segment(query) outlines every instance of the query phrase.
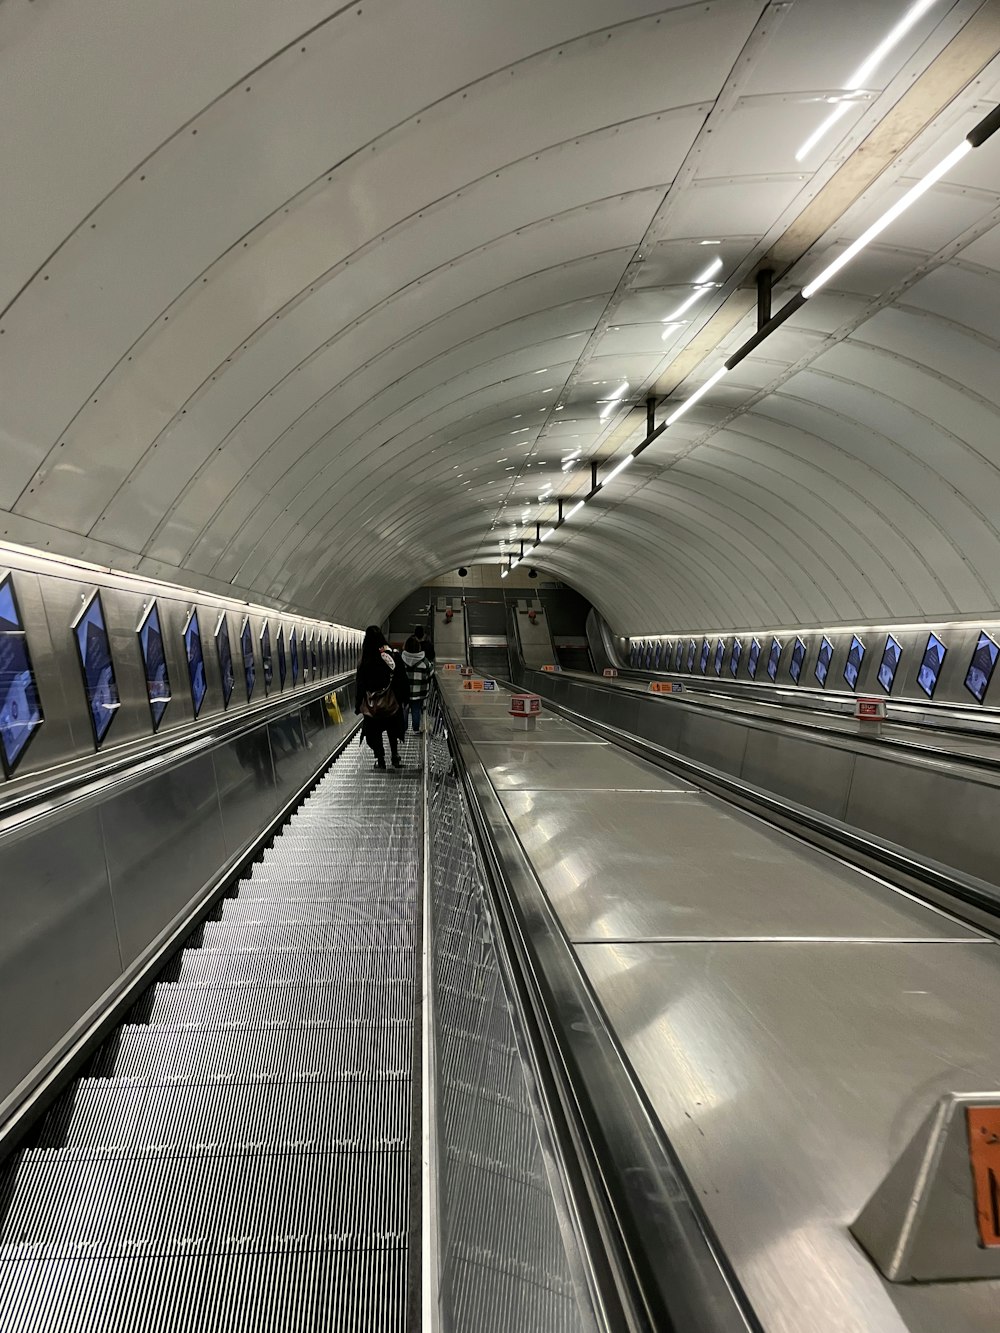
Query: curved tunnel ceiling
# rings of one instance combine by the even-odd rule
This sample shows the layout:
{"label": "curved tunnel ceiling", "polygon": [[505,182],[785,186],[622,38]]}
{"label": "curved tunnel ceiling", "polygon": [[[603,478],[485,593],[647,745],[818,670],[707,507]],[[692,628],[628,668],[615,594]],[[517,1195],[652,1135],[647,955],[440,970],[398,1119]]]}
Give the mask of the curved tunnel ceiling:
{"label": "curved tunnel ceiling", "polygon": [[[838,123],[812,150],[795,156],[868,55],[911,8],[897,0],[708,0],[697,5],[646,0],[365,0],[361,3],[181,0],[169,7],[86,0],[71,5],[10,0],[0,10],[0,211],[0,538],[359,623],[385,613],[419,582],[465,562],[500,559],[502,545],[554,514],[549,496],[584,493],[591,459],[612,458],[644,434],[646,396],[685,398],[754,330],[755,270],[774,265],[781,295],[796,290],[996,104],[1000,3],[936,0],[850,96]],[[537,554],[538,566],[577,585],[621,632],[970,614],[996,608],[1000,561],[1000,144],[971,155],[702,401]]]}

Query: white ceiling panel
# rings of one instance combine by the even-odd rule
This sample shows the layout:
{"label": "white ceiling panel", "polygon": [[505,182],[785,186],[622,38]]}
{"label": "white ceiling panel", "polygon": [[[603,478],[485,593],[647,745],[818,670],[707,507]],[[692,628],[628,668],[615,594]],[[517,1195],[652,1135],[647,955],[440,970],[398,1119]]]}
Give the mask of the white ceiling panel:
{"label": "white ceiling panel", "polygon": [[[355,622],[383,615],[417,582],[473,558],[499,559],[499,539],[552,516],[552,499],[586,490],[591,458],[617,455],[642,434],[647,388],[683,365],[673,401],[685,400],[755,328],[747,288],[776,243],[785,259],[776,307],[868,225],[990,107],[1000,71],[951,39],[978,13],[978,0],[940,0],[867,79],[856,104],[800,163],[795,153],[900,14],[899,0],[710,0],[700,5],[664,0],[495,0],[369,0],[358,6],[178,0],[168,13],[115,0],[79,0],[78,5],[0,5],[0,222],[0,531],[17,540]],[[538,552],[538,566],[570,578],[624,631],[974,611],[996,601],[1000,531],[1000,391],[996,383],[1000,149],[979,148],[666,433],[633,468]],[[882,124],[901,153],[884,158],[860,198],[835,178],[836,167]],[[663,329],[714,259],[713,285]],[[951,81],[941,109],[931,92]]]}

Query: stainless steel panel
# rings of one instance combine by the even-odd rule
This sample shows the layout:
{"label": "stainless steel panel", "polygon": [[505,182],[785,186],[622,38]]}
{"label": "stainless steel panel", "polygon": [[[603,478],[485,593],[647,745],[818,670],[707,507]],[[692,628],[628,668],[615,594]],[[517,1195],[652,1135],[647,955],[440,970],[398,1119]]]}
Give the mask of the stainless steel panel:
{"label": "stainless steel panel", "polygon": [[526,733],[518,722],[505,712],[501,717],[478,718],[473,711],[462,719],[466,734],[473,741],[513,741],[519,744],[541,744],[551,741],[595,741],[595,737],[584,729],[557,716],[544,714],[536,719],[534,731]]}
{"label": "stainless steel panel", "polygon": [[3,840],[0,884],[0,1012],[4,1015],[0,1054],[0,1103],[115,980],[122,969],[99,818],[96,810],[81,810],[47,822],[44,836],[31,836],[31,830]]}
{"label": "stainless steel panel", "polygon": [[212,758],[207,753],[112,796],[99,810],[124,967],[137,958],[204,885],[211,880],[226,860],[226,847]]}
{"label": "stainless steel panel", "polygon": [[737,718],[732,720],[713,717],[690,708],[685,708],[677,748],[685,755],[734,775],[739,775],[742,769],[746,745],[746,728]]}
{"label": "stainless steel panel", "polygon": [[981,1017],[1000,992],[1000,952],[991,944],[725,943],[583,945],[578,952],[635,1069],[766,1329],[777,1333],[994,1333],[1000,1309],[1000,1282],[891,1286],[886,1284],[846,1230],[940,1093],[993,1087],[1000,1064],[1000,1035]]}
{"label": "stainless steel panel", "polygon": [[277,807],[275,780],[267,728],[261,728],[217,747],[212,754],[228,855],[233,854],[248,843],[258,831],[268,823]]}
{"label": "stainless steel panel", "polygon": [[661,769],[607,745],[593,742],[551,742],[542,745],[517,743],[479,742],[476,748],[496,789],[568,789],[591,788],[606,790],[678,790],[679,783]]}
{"label": "stainless steel panel", "polygon": [[[501,799],[548,895],[572,939],[713,938],[980,939],[975,932],[718,801],[695,793],[501,791]],[[566,767],[572,771],[580,752],[564,747]]]}
{"label": "stainless steel panel", "polygon": [[740,776],[749,782],[839,819],[846,819],[847,803],[857,755],[850,750],[823,745],[814,738],[799,739],[776,731],[750,727],[747,731],[746,751]]}
{"label": "stainless steel panel", "polygon": [[1000,876],[997,830],[1000,819],[1000,786],[987,780],[977,781],[966,771],[949,774],[944,764],[922,767],[913,762],[899,763],[876,756],[858,755],[846,817],[851,824],[996,884]]}

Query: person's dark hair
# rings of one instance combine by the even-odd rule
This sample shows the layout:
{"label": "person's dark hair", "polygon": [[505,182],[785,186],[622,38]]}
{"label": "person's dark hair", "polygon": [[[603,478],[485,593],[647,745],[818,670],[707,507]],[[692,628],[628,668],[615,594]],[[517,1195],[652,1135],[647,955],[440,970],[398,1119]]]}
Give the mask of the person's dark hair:
{"label": "person's dark hair", "polygon": [[415,635],[411,635],[406,641],[404,645],[404,650],[408,653],[415,654],[422,651],[421,642],[419,637]]}
{"label": "person's dark hair", "polygon": [[[418,641],[423,639],[426,631],[422,625],[417,625],[414,630],[413,635]],[[412,651],[408,647],[406,651]]]}
{"label": "person's dark hair", "polygon": [[378,625],[371,625],[366,629],[361,649],[360,658],[361,663],[372,662],[379,658],[379,651],[386,643],[385,637]]}

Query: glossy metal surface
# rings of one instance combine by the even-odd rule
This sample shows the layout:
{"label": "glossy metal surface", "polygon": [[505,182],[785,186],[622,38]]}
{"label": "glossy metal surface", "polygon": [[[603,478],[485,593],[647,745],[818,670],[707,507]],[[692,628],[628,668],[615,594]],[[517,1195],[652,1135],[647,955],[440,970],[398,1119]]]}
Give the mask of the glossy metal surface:
{"label": "glossy metal surface", "polygon": [[713,799],[696,793],[596,791],[571,788],[574,746],[542,747],[551,765],[564,765],[564,787],[556,790],[498,792],[514,829],[596,990],[596,994],[768,1333],[993,1333],[1000,1304],[1000,1282],[889,1285],[855,1243],[847,1230],[940,1093],[992,1087],[1000,1061],[996,1026],[986,1017],[1000,1000],[1000,946],[960,922]]}
{"label": "glossy metal surface", "polygon": [[519,789],[592,788],[604,791],[637,787],[664,790],[675,790],[679,784],[653,765],[623,757],[612,747],[592,741],[567,741],[552,739],[522,744],[518,742],[479,742],[477,748],[493,784],[500,790]]}
{"label": "glossy metal surface", "polygon": [[709,712],[710,702],[687,695],[653,696],[633,683],[523,670],[520,684],[586,716],[646,739],[795,802],[843,820],[882,839],[993,884],[1000,883],[995,831],[1000,818],[1000,770],[988,762],[969,762],[960,753],[935,755],[913,748],[879,744],[837,727],[802,727],[801,716],[784,721],[759,705]]}
{"label": "glossy metal surface", "polygon": [[994,1025],[980,1022],[984,998],[1000,995],[1000,950],[994,945],[824,942],[584,945],[580,956],[656,1110],[698,1187],[710,1216],[769,1329],[777,1333],[830,1330],[842,1333],[993,1333],[1000,1304],[1000,1282],[897,1288],[885,1283],[846,1230],[940,1093],[990,1087],[1000,1063],[1000,1046]]}
{"label": "glossy metal surface", "polygon": [[8,925],[0,940],[0,994],[9,1012],[20,1015],[15,1031],[0,1044],[0,1119],[13,1104],[15,1087],[50,1063],[69,1041],[71,1032],[106,992],[141,966],[143,957],[191,902],[216,880],[336,749],[354,719],[343,687],[338,694],[344,722],[333,726],[318,701],[289,702],[284,717],[269,709],[256,726],[206,749],[182,749],[151,767],[145,765],[70,805],[58,801],[0,834],[0,908]]}
{"label": "glossy metal surface", "polygon": [[666,938],[877,938],[974,940],[981,937],[936,911],[863,876],[710,796],[665,790],[660,794],[624,790],[595,792],[570,788],[573,772],[565,772],[565,791],[500,792],[503,804],[571,938],[575,940]]}

